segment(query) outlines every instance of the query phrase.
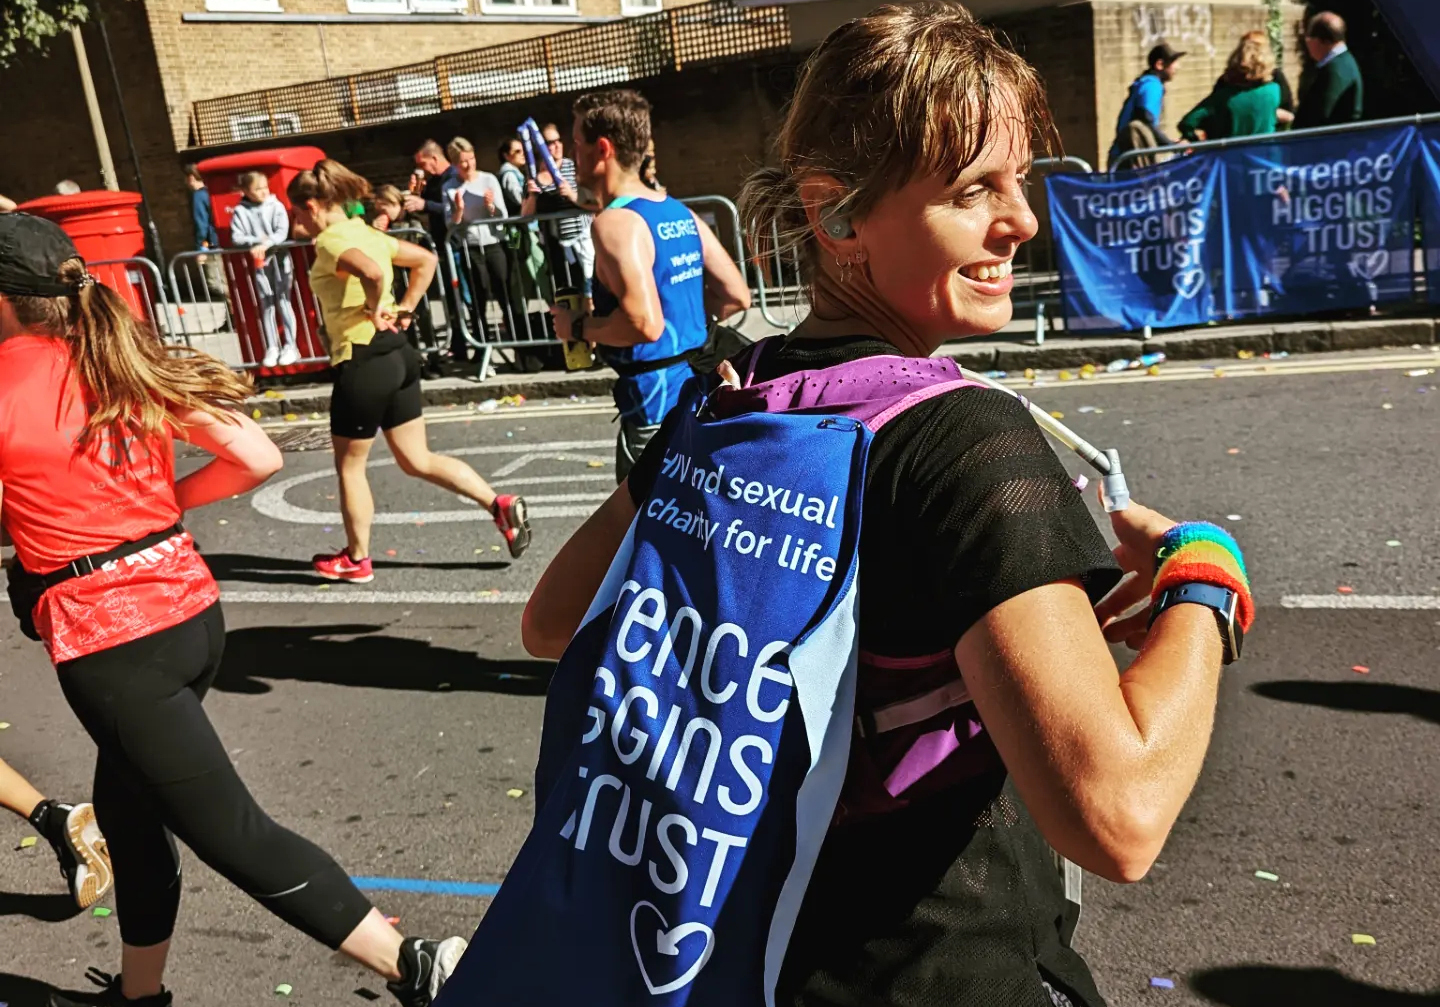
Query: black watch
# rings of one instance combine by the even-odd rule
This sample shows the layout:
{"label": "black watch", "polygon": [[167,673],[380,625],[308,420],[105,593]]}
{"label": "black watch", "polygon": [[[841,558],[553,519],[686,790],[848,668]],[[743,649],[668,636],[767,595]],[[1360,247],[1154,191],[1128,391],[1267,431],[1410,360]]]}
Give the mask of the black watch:
{"label": "black watch", "polygon": [[1156,600],[1152,608],[1150,624],[1165,610],[1177,604],[1190,603],[1205,605],[1215,611],[1224,649],[1224,664],[1228,665],[1238,659],[1242,653],[1244,633],[1237,621],[1239,594],[1228,588],[1208,583],[1192,582],[1165,589]]}

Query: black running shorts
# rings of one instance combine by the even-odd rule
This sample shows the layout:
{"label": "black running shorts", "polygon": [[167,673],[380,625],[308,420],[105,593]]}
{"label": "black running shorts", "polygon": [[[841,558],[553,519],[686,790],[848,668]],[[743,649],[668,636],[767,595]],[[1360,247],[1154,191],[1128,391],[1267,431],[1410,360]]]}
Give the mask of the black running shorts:
{"label": "black running shorts", "polygon": [[388,332],[378,335],[370,345],[352,347],[352,359],[337,366],[335,371],[330,418],[332,435],[353,439],[372,439],[379,430],[388,430],[420,417],[422,413],[421,386],[422,357],[401,333]]}

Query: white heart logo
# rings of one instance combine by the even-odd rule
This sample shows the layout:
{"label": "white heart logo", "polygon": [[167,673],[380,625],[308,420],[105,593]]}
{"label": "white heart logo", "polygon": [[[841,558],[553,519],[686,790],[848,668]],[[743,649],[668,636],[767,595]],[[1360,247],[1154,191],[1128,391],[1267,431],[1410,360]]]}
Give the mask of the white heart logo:
{"label": "white heart logo", "polygon": [[[630,916],[630,932],[634,953],[644,981],[651,995],[659,996],[683,988],[695,978],[707,963],[714,949],[715,937],[712,929],[702,923],[685,923],[669,929],[668,921],[656,906],[643,900],[633,907]],[[637,915],[642,908],[648,908],[659,918],[660,926],[655,933],[655,949],[658,954],[677,958],[680,953],[680,944],[686,937],[696,934],[703,934],[705,938],[704,949],[695,962],[677,978],[657,987],[648,973],[636,929]]]}
{"label": "white heart logo", "polygon": [[1172,284],[1179,295],[1185,299],[1192,299],[1198,294],[1205,281],[1205,275],[1203,270],[1199,268],[1194,268],[1175,273],[1172,278]]}
{"label": "white heart logo", "polygon": [[1379,249],[1369,252],[1357,252],[1353,254],[1350,263],[1350,268],[1355,275],[1366,280],[1373,280],[1385,272],[1389,264],[1389,253],[1384,249]]}

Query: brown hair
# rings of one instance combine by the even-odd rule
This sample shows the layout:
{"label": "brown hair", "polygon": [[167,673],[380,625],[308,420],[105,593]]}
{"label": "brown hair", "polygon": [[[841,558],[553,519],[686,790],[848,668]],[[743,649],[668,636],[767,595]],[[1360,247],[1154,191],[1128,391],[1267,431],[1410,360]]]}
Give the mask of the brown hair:
{"label": "brown hair", "polygon": [[196,163],[190,163],[184,166],[184,173],[187,178],[203,182],[204,178]]}
{"label": "brown hair", "polygon": [[1244,33],[1233,52],[1229,56],[1223,78],[1226,83],[1236,86],[1267,83],[1273,79],[1276,62],[1275,55],[1266,32],[1256,30]]}
{"label": "brown hair", "polygon": [[242,191],[249,188],[258,182],[263,181],[268,182],[268,177],[264,172],[252,170],[241,173],[237,178],[237,185]]}
{"label": "brown hair", "polygon": [[229,409],[239,408],[254,389],[250,377],[237,374],[219,360],[187,347],[166,346],[150,327],[134,316],[127,302],[110,287],[86,279],[86,267],[77,257],[62,264],[58,279],[79,289],[75,295],[56,297],[6,295],[19,323],[30,330],[66,340],[87,405],[89,417],[78,441],[87,446],[98,431],[113,428],[116,434],[152,438],[167,435],[174,415],[197,408],[223,419]]}
{"label": "brown hair", "polygon": [[612,89],[583,95],[574,102],[573,110],[579,124],[581,134],[587,143],[593,144],[603,137],[610,140],[616,152],[616,159],[623,169],[632,171],[638,168],[651,137],[650,104],[639,92],[631,89]]}
{"label": "brown hair", "polygon": [[776,165],[755,171],[745,182],[738,201],[758,257],[777,249],[798,252],[806,275],[813,276],[819,248],[800,195],[801,183],[819,174],[840,180],[848,192],[836,205],[844,213],[861,219],[884,196],[914,179],[939,174],[952,182],[983,153],[998,119],[1018,113],[1037,147],[1047,153],[1059,143],[1038,73],[963,7],[946,1],[883,6],[834,30],[805,62],[774,146]]}
{"label": "brown hair", "polygon": [[445,149],[445,154],[449,161],[454,162],[458,162],[460,153],[474,153],[474,145],[466,138],[457,136],[451,140]]}
{"label": "brown hair", "polygon": [[372,205],[377,206],[384,203],[403,207],[403,193],[397,186],[386,183],[375,188],[371,200]]}
{"label": "brown hair", "polygon": [[287,196],[293,206],[315,199],[326,205],[344,206],[350,203],[369,199],[371,195],[370,183],[335,160],[326,158],[320,161],[310,170],[296,174],[287,187]]}

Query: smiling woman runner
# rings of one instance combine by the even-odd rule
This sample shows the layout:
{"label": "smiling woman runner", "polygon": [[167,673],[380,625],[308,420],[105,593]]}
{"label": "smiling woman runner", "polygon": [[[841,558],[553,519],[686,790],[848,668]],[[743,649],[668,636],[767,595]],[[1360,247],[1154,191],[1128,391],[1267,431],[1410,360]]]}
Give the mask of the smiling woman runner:
{"label": "smiling woman runner", "polygon": [[[618,491],[566,543],[537,586],[523,616],[523,643],[535,656],[563,657],[548,700],[536,797],[554,794],[453,979],[452,993],[495,988],[503,961],[552,990],[566,981],[519,968],[582,918],[605,952],[572,962],[597,1006],[682,990],[705,1002],[842,1007],[937,1004],[1033,1007],[1103,1004],[1086,964],[1069,944],[1074,921],[1051,850],[1114,882],[1136,882],[1152,865],[1199,773],[1210,735],[1222,662],[1232,659],[1254,612],[1238,548],[1219,528],[1174,522],[1138,504],[1110,516],[1120,546],[1112,553],[1036,423],[1017,399],[963,380],[951,361],[926,359],[946,340],[997,331],[1011,319],[1011,262],[1038,227],[1024,195],[1032,144],[1054,136],[1037,73],[959,5],[888,6],[837,28],[807,61],[778,139],[775,161],[746,184],[742,206],[753,231],[801,254],[813,312],[791,335],[767,340],[735,359],[725,387],[687,393]],[[781,623],[795,597],[829,580],[859,594],[855,629],[822,601],[823,621]],[[763,483],[839,498],[837,517],[767,507]],[[857,562],[845,557],[846,477],[840,469],[856,460],[864,482]],[[838,750],[843,778],[827,795],[817,778]],[[815,688],[853,662],[854,730],[846,681]],[[1121,673],[1106,640],[1140,649]],[[672,524],[687,509],[714,538]],[[834,444],[856,436],[854,454]]]}
{"label": "smiling woman runner", "polygon": [[[257,425],[236,411],[252,389],[219,361],[199,353],[172,353],[133,314],[120,296],[90,276],[69,238],[54,224],[30,215],[0,215],[0,522],[17,550],[8,590],[25,634],[46,644],[66,700],[98,747],[93,801],[114,865],[123,968],[90,1003],[168,1007],[172,996],[161,984],[182,890],[176,836],[201,860],[282,920],[383,975],[402,1004],[426,1007],[465,946],[459,937],[438,942],[401,938],[324,851],[269,819],[240,779],[201,704],[219,669],[226,634],[217,585],[180,521],[184,512],[249,491],[281,468],[280,452]],[[176,482],[172,442],[178,438],[215,458]],[[75,1003],[57,992],[54,1007]]]}
{"label": "smiling woman runner", "polygon": [[[335,554],[315,555],[314,568],[325,579],[364,583],[375,579],[369,549],[374,506],[365,469],[377,431],[383,431],[401,471],[475,501],[489,512],[514,558],[521,556],[531,540],[524,500],[518,495],[498,495],[470,466],[455,458],[434,453],[428,447],[420,387],[422,360],[403,334],[434,275],[437,255],[416,245],[396,239],[345,213],[346,204],[371,197],[369,182],[328,158],[294,177],[287,188],[298,231],[315,239],[315,260],[309,274],[330,342],[335,375],[330,420],[347,546]],[[395,267],[409,269],[409,287],[398,304],[393,293]]]}

